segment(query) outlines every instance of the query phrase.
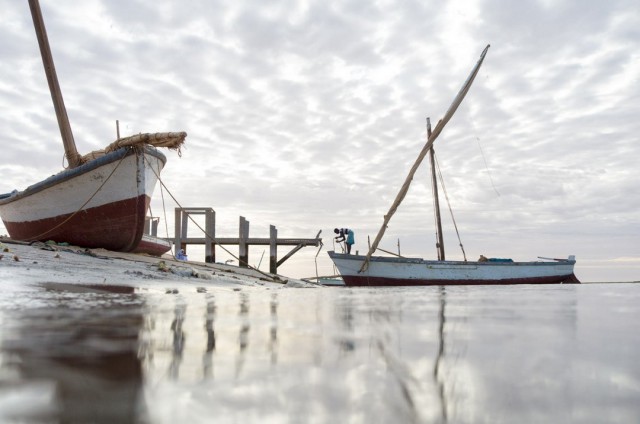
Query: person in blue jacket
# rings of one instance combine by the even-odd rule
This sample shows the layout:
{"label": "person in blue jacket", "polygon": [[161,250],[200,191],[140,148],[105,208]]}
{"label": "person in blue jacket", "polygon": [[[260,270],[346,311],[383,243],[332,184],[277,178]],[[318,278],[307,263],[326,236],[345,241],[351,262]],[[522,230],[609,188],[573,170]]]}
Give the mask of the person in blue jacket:
{"label": "person in blue jacket", "polygon": [[347,228],[340,228],[342,229],[335,228],[333,232],[339,235],[335,237],[335,241],[339,242],[346,241],[346,246],[347,254],[350,254],[351,250],[351,246],[355,243],[354,232]]}

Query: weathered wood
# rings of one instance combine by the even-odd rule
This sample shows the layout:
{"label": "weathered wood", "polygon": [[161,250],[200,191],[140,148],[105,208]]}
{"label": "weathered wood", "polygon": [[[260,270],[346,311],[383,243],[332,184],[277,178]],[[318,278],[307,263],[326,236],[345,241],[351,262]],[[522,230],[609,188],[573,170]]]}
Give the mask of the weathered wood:
{"label": "weathered wood", "polygon": [[[174,244],[176,249],[179,249],[183,242],[182,243],[182,239],[181,220],[182,210],[176,207],[175,212],[175,218],[174,223],[175,221],[174,232]],[[176,253],[178,252],[173,252]]]}
{"label": "weathered wood", "polygon": [[247,241],[249,232],[249,221],[245,219],[247,218],[240,216],[239,227],[239,265],[242,267],[248,267],[248,245]]}
{"label": "weathered wood", "polygon": [[212,209],[208,209],[205,213],[205,262],[210,263],[215,263],[215,246],[214,242],[215,236],[215,213]]}
{"label": "weathered wood", "polygon": [[[437,248],[438,260],[445,260],[445,254],[440,211],[437,180],[434,148],[432,147],[429,152],[430,162],[431,167],[432,187],[434,199],[434,208],[436,220],[436,234],[437,242],[436,246]],[[431,135],[431,127],[430,118],[427,118],[427,134],[429,138]]]}
{"label": "weathered wood", "polygon": [[269,241],[270,249],[270,273],[276,274],[277,272],[277,231],[276,226],[270,225],[270,243]]}
{"label": "weathered wood", "polygon": [[[238,238],[222,238],[216,237],[215,224],[215,211],[211,208],[195,208],[175,208],[175,238],[167,240],[186,250],[186,245],[205,245],[205,262],[215,263],[216,259],[215,250],[215,245],[239,245],[239,266],[249,267],[249,245],[261,245],[270,246],[270,273],[277,273],[277,267],[303,247],[312,246],[322,246],[321,231],[319,231],[315,238],[290,238],[278,239],[276,226],[270,225],[270,234],[268,238],[249,238],[249,221],[240,216]],[[205,215],[205,237],[188,237],[187,228],[190,215]],[[279,261],[277,259],[277,248],[284,245],[295,246],[292,251]]]}
{"label": "weathered wood", "polygon": [[294,248],[280,260],[278,261],[277,262],[277,266],[279,266],[281,265],[294,254],[298,251],[304,247],[304,245],[299,245]]}
{"label": "weathered wood", "polygon": [[38,0],[29,0],[29,4],[45,71],[54,107],[56,114],[65,152],[70,168],[75,168],[81,164],[80,156],[77,150],[64,103],[62,94],[56,72],[45,26],[40,6]]}

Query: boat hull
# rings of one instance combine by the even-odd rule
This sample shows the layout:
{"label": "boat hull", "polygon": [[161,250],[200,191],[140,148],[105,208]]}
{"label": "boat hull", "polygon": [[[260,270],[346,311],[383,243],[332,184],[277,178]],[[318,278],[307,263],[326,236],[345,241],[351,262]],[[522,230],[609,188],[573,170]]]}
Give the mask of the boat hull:
{"label": "boat hull", "polygon": [[170,250],[172,245],[169,241],[153,236],[143,234],[141,239],[138,245],[133,251],[133,253],[139,253],[148,254],[154,256],[160,256],[166,253]]}
{"label": "boat hull", "polygon": [[25,241],[52,240],[90,248],[102,248],[118,251],[132,251],[137,247],[143,235],[146,212],[159,175],[167,159],[163,154],[152,148],[137,149],[123,148],[75,168],[64,171],[11,196],[0,199],[0,215],[11,238]]}
{"label": "boat hull", "polygon": [[432,285],[467,285],[510,284],[546,284],[579,283],[573,272],[575,260],[566,260],[550,262],[473,262],[451,261],[433,261],[409,258],[371,257],[367,270],[359,273],[366,256],[341,254],[330,251],[329,255],[341,274],[346,286],[409,286]]}

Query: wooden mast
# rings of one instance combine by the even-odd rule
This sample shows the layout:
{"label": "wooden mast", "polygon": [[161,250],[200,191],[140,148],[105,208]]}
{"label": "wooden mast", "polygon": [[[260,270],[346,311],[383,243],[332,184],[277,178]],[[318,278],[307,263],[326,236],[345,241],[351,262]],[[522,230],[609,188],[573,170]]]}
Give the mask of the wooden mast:
{"label": "wooden mast", "polygon": [[391,218],[408,192],[410,185],[417,170],[433,144],[455,112],[469,90],[476,76],[490,46],[488,44],[481,54],[480,58],[442,119],[437,124],[432,134],[427,137],[427,141],[420,152],[416,160],[410,170],[388,213],[384,216],[383,223],[361,266],[359,272],[364,272],[368,267],[371,256],[378,246]]}
{"label": "wooden mast", "polygon": [[29,4],[39,45],[45,71],[57,118],[69,167],[74,168],[81,164],[80,156],[77,151],[66,110],[58,81],[42,15],[38,0],[29,0]]}
{"label": "wooden mast", "polygon": [[[429,151],[430,157],[432,179],[432,187],[434,199],[434,208],[436,219],[436,231],[437,243],[436,245],[438,253],[438,260],[445,261],[445,254],[440,210],[439,203],[437,177],[435,163],[435,152],[433,146]],[[427,118],[427,134],[429,138],[431,135],[431,127],[430,118]]]}

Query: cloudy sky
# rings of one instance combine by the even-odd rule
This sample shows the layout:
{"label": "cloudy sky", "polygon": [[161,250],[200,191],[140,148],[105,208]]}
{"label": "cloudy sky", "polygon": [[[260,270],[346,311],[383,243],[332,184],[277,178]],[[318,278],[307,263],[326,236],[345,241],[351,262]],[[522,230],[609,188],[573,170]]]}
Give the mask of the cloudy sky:
{"label": "cloudy sky", "polygon": [[[355,249],[365,253],[367,236],[374,238],[387,211],[425,140],[425,118],[440,119],[487,44],[492,46],[469,94],[434,146],[467,258],[474,261],[480,255],[528,260],[577,255],[576,276],[585,281],[640,281],[640,10],[636,0],[584,1],[542,0],[502,1],[370,0],[293,0],[253,2],[230,0],[40,0],[65,102],[78,149],[83,154],[114,141],[118,119],[122,136],[143,132],[185,131],[189,134],[181,157],[170,151],[162,180],[183,206],[213,207],[217,211],[218,236],[237,236],[240,214],[250,221],[252,237],[267,237],[269,224],[277,226],[280,237],[314,237],[320,229],[325,244],[316,261],[317,248],[303,249],[278,270],[285,275],[306,276],[334,274],[325,251],[333,249],[333,227],[350,227],[357,233]],[[63,169],[63,150],[27,1],[0,0],[0,126],[3,136],[0,166],[0,193],[23,188]],[[379,247],[426,258],[436,258],[429,170],[423,165]],[[450,218],[444,221],[448,259],[463,258]],[[160,190],[156,189],[151,212],[165,220]],[[169,234],[173,234],[173,203],[164,192]],[[250,263],[257,266],[265,249],[259,246],[250,250]],[[268,268],[268,249],[260,268]]]}

